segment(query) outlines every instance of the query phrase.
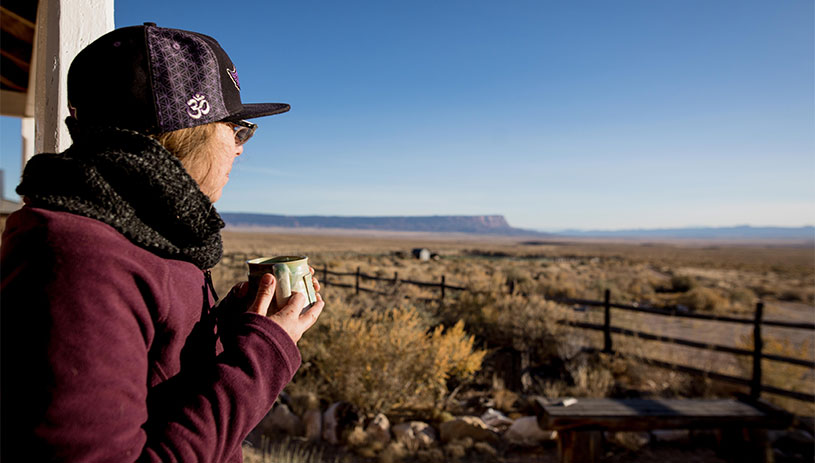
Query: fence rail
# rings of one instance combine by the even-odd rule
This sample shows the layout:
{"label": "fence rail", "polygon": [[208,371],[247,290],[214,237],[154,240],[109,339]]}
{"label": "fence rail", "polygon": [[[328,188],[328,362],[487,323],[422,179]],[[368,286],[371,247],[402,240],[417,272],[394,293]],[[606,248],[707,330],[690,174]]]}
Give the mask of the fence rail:
{"label": "fence rail", "polygon": [[[761,331],[762,326],[778,327],[791,329],[815,331],[815,323],[802,323],[763,319],[764,302],[757,302],[753,318],[743,318],[686,312],[673,309],[612,303],[610,290],[605,289],[603,301],[569,298],[551,298],[547,300],[565,304],[603,308],[604,324],[561,320],[557,323],[577,328],[603,332],[603,352],[614,353],[611,333],[628,337],[753,358],[751,378],[742,378],[641,356],[626,354],[628,358],[652,365],[750,387],[750,397],[759,398],[763,392],[809,402],[815,402],[815,394],[794,391],[762,384],[762,360],[791,364],[815,370],[815,361],[811,360],[764,353]],[[753,346],[752,350],[690,340],[622,328],[611,324],[611,308],[626,311],[662,316],[703,320],[712,322],[733,323],[753,326]],[[440,282],[426,282],[400,278],[397,271],[392,278],[365,274],[358,266],[355,272],[339,272],[328,270],[326,265],[318,272],[322,274],[322,286],[330,285],[354,289],[356,294],[362,292],[385,294],[389,292],[361,286],[362,279],[391,283],[394,287],[402,283],[428,288],[439,288],[439,298],[423,298],[420,300],[444,302],[447,289],[475,293],[484,293],[465,287],[447,284],[445,275],[440,276]],[[331,280],[329,276],[355,278],[354,285]],[[510,286],[510,293],[515,289]]]}

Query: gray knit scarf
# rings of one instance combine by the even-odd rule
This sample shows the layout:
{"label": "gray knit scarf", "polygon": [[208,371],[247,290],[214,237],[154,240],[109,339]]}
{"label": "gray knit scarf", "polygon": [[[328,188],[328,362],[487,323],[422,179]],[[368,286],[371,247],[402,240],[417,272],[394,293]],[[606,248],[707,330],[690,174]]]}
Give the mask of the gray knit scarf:
{"label": "gray knit scarf", "polygon": [[220,232],[224,223],[210,201],[176,158],[154,139],[137,132],[121,129],[79,126],[74,118],[67,118],[67,123],[74,143],[69,149],[59,154],[45,153],[34,156],[26,165],[17,193],[24,197],[29,206],[68,212],[98,220],[112,226],[136,245],[163,257],[188,261],[203,270],[213,267],[222,257],[222,242]]}

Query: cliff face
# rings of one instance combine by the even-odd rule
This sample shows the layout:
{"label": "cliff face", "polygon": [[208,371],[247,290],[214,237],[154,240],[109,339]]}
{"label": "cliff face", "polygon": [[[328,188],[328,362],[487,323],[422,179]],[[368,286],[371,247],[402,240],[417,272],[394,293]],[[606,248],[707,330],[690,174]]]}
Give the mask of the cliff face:
{"label": "cliff face", "polygon": [[517,234],[523,231],[511,227],[502,215],[468,216],[431,216],[355,217],[320,216],[291,216],[241,213],[221,213],[222,217],[228,226],[243,227],[288,227],[331,228],[373,230],[445,232],[454,232],[492,234]]}

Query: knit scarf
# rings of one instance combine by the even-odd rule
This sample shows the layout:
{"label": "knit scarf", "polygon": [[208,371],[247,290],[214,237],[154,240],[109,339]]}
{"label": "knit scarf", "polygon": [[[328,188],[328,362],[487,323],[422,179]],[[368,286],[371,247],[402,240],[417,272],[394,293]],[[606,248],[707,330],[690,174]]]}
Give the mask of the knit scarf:
{"label": "knit scarf", "polygon": [[45,153],[34,156],[26,165],[17,193],[24,197],[29,206],[72,213],[101,221],[113,227],[136,245],[162,257],[189,261],[203,270],[213,267],[222,257],[222,243],[220,231],[224,223],[208,198],[176,158],[154,139],[140,133],[123,129],[79,127],[74,119],[68,117],[67,122],[74,144],[61,154]]}

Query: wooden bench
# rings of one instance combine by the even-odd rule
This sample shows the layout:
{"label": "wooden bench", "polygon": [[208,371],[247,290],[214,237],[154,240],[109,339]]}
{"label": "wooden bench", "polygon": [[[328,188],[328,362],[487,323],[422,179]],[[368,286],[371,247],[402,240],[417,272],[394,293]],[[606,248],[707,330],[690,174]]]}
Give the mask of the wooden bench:
{"label": "wooden bench", "polygon": [[721,449],[729,453],[726,457],[732,461],[747,462],[773,462],[773,456],[766,439],[766,430],[771,429],[784,429],[790,425],[792,416],[764,402],[727,399],[596,399],[580,398],[573,404],[564,407],[563,402],[549,403],[541,398],[535,398],[535,404],[539,426],[545,430],[558,430],[558,453],[562,463],[581,462],[596,462],[601,452],[603,431],[647,431],[661,429],[718,429],[722,431]]}

